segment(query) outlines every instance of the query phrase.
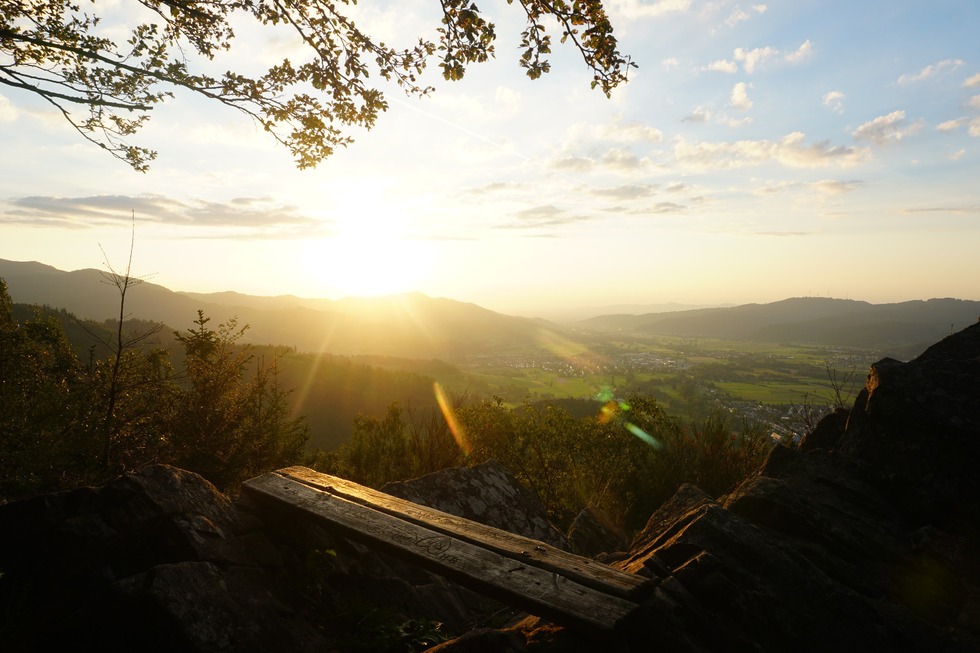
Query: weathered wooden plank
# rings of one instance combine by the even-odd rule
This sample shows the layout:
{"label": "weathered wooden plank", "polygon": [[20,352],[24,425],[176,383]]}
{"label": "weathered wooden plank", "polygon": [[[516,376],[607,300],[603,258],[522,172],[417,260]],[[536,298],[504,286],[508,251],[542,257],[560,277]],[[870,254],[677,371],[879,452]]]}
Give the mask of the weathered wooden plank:
{"label": "weathered wooden plank", "polygon": [[563,576],[577,583],[614,596],[636,600],[652,589],[654,584],[650,580],[556,548],[539,541],[524,537],[411,502],[360,485],[346,479],[320,473],[305,467],[282,468],[277,473],[322,490],[411,522],[494,551],[500,554]]}
{"label": "weathered wooden plank", "polygon": [[633,602],[583,586],[560,575],[522,562],[474,544],[399,518],[275,473],[270,473],[245,482],[244,487],[257,500],[273,501],[325,522],[342,534],[417,564],[515,607],[564,625],[603,631],[611,631],[638,607]]}

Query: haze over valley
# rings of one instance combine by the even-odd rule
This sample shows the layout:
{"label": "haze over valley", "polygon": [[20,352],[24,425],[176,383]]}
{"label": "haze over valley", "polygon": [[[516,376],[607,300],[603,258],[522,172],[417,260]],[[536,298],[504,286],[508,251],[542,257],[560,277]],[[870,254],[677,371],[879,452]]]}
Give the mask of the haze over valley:
{"label": "haze over valley", "polygon": [[[853,394],[871,363],[885,356],[906,360],[918,354],[926,345],[975,322],[980,315],[980,302],[947,298],[883,304],[832,298],[790,298],[772,303],[634,314],[599,315],[561,323],[502,314],[468,303],[415,293],[372,298],[315,299],[292,296],[260,297],[231,291],[211,294],[176,292],[147,280],[128,290],[125,308],[130,330],[138,331],[155,322],[167,325],[146,346],[175,347],[172,331],[187,331],[200,309],[217,325],[233,319],[248,327],[243,340],[282,357],[282,381],[292,392],[293,411],[310,420],[313,446],[330,450],[346,442],[357,414],[382,415],[392,401],[417,409],[435,406],[434,383],[471,398],[499,397],[512,406],[525,401],[561,401],[581,415],[599,410],[601,396],[652,395],[679,416],[704,416],[720,408],[772,424],[773,430],[798,433],[801,406],[825,409],[833,400],[831,372],[848,378],[847,392]],[[0,260],[0,272],[15,303],[62,309],[111,331],[119,310],[119,293],[102,270],[62,271],[40,263]],[[92,335],[66,321],[69,334],[81,354],[94,345]]]}

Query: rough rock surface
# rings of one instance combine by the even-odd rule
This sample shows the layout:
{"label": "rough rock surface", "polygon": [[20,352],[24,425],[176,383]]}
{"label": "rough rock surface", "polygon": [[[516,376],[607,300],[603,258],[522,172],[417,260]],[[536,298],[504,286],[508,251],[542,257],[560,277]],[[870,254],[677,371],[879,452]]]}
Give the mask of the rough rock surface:
{"label": "rough rock surface", "polygon": [[748,479],[721,504],[687,486],[655,514],[635,540],[624,568],[662,579],[656,594],[645,606],[661,643],[674,650],[975,651],[980,647],[980,561],[978,554],[980,437],[980,325],[975,325],[935,345],[908,364],[886,359],[875,365],[850,414],[830,414],[798,450],[776,447],[761,472]]}
{"label": "rough rock surface", "polygon": [[548,521],[546,512],[538,497],[520,485],[509,471],[497,461],[491,460],[469,468],[447,469],[407,481],[388,484],[381,488],[386,493],[458,516],[548,543],[559,548],[567,549],[566,537]]}
{"label": "rough rock surface", "polygon": [[309,525],[296,523],[242,501],[234,503],[198,475],[168,466],[151,466],[101,486],[0,505],[0,639],[3,652],[56,650],[91,651],[308,651],[383,650],[438,620],[457,633],[498,605],[425,572],[396,562]]}

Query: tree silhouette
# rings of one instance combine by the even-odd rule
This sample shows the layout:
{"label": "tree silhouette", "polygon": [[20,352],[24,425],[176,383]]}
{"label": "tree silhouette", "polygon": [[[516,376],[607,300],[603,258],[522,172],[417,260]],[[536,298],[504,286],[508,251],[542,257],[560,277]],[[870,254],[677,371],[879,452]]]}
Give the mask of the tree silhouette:
{"label": "tree silhouette", "polygon": [[[246,114],[293,154],[299,169],[314,166],[339,147],[350,144],[349,127],[370,128],[388,105],[381,91],[367,80],[372,73],[401,86],[409,95],[422,96],[433,90],[418,81],[430,58],[437,55],[445,79],[461,79],[468,64],[483,62],[494,55],[495,27],[470,0],[440,0],[442,17],[435,41],[420,36],[412,47],[397,49],[361,30],[344,10],[354,0],[139,0],[128,5],[139,18],[123,44],[107,37],[99,25],[103,17],[71,0],[28,1],[0,0],[0,83],[38,95],[59,111],[84,138],[140,171],[146,171],[157,152],[130,142],[156,105],[173,96],[174,90],[185,89]],[[592,85],[606,93],[625,80],[631,62],[619,52],[616,38],[600,0],[518,0],[527,18],[519,63],[533,80],[548,70],[552,42],[543,22],[550,15],[561,31],[560,41],[571,41],[594,74]],[[217,54],[231,49],[236,37],[233,27],[247,17],[265,27],[282,26],[304,47],[298,61],[283,59],[258,75],[231,69],[219,75],[206,72]]]}

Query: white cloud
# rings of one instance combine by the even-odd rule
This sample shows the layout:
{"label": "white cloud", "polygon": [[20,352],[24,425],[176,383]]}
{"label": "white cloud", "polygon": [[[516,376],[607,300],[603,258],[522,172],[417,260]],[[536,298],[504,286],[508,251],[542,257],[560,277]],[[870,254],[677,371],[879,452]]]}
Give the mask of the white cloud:
{"label": "white cloud", "polygon": [[753,119],[747,116],[739,119],[731,118],[732,117],[722,116],[715,121],[719,124],[722,124],[732,128],[738,128],[752,123]]}
{"label": "white cloud", "polygon": [[796,51],[785,56],[785,61],[792,63],[799,63],[812,57],[813,51],[813,47],[810,40],[805,40]]}
{"label": "white cloud", "polygon": [[971,108],[980,109],[980,95],[974,95],[969,100],[968,104]]}
{"label": "white cloud", "polygon": [[823,105],[838,113],[843,113],[844,110],[843,105],[843,101],[845,97],[845,94],[839,91],[831,91],[824,94],[822,99]]}
{"label": "white cloud", "polygon": [[751,17],[749,13],[737,6],[724,22],[729,27],[733,27],[740,22],[747,20]]}
{"label": "white cloud", "polygon": [[971,137],[975,137],[980,138],[980,116],[971,120],[969,127],[968,132]]}
{"label": "white cloud", "polygon": [[699,123],[705,123],[709,122],[713,114],[713,113],[710,109],[703,107],[697,107],[693,112],[682,120],[682,122]]}
{"label": "white cloud", "polygon": [[922,121],[917,121],[910,124],[906,122],[904,110],[898,110],[884,116],[880,116],[862,124],[853,132],[853,136],[856,140],[869,142],[879,145],[884,145],[898,142],[919,131],[922,126]]}
{"label": "white cloud", "polygon": [[674,57],[670,57],[662,61],[663,68],[668,72],[673,70],[678,67],[679,63],[678,59]]}
{"label": "white cloud", "polygon": [[649,159],[637,157],[635,154],[628,150],[620,148],[610,149],[602,158],[601,161],[605,166],[626,171],[638,169],[649,164]]}
{"label": "white cloud", "polygon": [[739,82],[734,85],[730,98],[730,106],[739,110],[747,110],[751,108],[753,104],[749,98],[747,93],[748,85],[744,82]]}
{"label": "white cloud", "polygon": [[627,144],[638,143],[656,143],[662,141],[663,135],[661,131],[645,123],[634,121],[628,121],[624,122],[615,117],[612,122],[601,124],[591,124],[577,123],[568,127],[562,141],[562,149],[566,152],[580,152],[596,146],[606,147],[611,143]]}
{"label": "white cloud", "polygon": [[722,72],[732,74],[736,73],[738,69],[737,63],[733,61],[723,60],[717,60],[710,63],[702,69],[708,71]]}
{"label": "white cloud", "polygon": [[729,169],[773,163],[795,168],[812,168],[832,166],[851,167],[869,158],[870,152],[868,148],[837,146],[831,146],[825,141],[806,146],[804,133],[794,132],[776,141],[763,140],[727,142],[703,142],[691,143],[680,137],[675,140],[674,153],[677,163],[697,169]]}
{"label": "white cloud", "polygon": [[977,73],[964,81],[963,86],[965,88],[975,88],[980,87],[980,73]]}
{"label": "white cloud", "polygon": [[778,55],[778,50],[767,46],[763,48],[757,48],[750,50],[746,50],[742,48],[736,48],[734,52],[734,57],[736,61],[742,62],[744,70],[748,73],[752,74],[757,66],[772,57]]}
{"label": "white cloud", "polygon": [[934,64],[928,65],[917,73],[913,74],[904,74],[899,77],[897,81],[900,84],[905,84],[923,80],[933,77],[944,71],[954,69],[966,63],[959,59],[947,59]]}
{"label": "white cloud", "polygon": [[953,161],[955,161],[961,158],[965,155],[966,151],[965,149],[960,149],[950,154],[948,158]]}
{"label": "white cloud", "polygon": [[752,6],[752,10],[756,12],[757,13],[762,14],[766,12],[768,8],[767,5],[763,4],[757,4]]}
{"label": "white cloud", "polygon": [[16,108],[7,98],[0,94],[0,122],[11,122],[17,119],[18,115],[18,112]]}
{"label": "white cloud", "polygon": [[559,170],[575,172],[585,172],[591,170],[594,166],[595,162],[590,158],[586,157],[566,156],[553,160],[550,164],[551,168]]}
{"label": "white cloud", "polygon": [[632,200],[649,197],[656,194],[657,190],[656,186],[649,184],[630,184],[607,188],[596,188],[589,191],[596,196],[612,198],[620,200]]}
{"label": "white cloud", "polygon": [[946,132],[954,131],[969,123],[969,119],[964,117],[951,120],[941,123],[936,127],[937,131]]}
{"label": "white cloud", "polygon": [[599,126],[596,131],[598,136],[604,139],[622,143],[645,142],[661,142],[663,138],[663,134],[660,130],[643,123],[637,122],[629,122],[625,123],[615,122],[613,123]]}

